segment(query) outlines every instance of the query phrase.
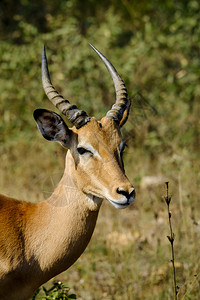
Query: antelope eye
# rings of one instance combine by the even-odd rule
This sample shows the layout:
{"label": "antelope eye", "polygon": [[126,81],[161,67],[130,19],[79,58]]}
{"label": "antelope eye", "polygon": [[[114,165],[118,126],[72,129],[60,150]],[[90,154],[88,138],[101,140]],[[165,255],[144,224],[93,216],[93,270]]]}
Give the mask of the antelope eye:
{"label": "antelope eye", "polygon": [[78,147],[80,148],[77,148],[78,153],[81,155],[85,154],[86,153],[90,153],[90,151],[82,147]]}

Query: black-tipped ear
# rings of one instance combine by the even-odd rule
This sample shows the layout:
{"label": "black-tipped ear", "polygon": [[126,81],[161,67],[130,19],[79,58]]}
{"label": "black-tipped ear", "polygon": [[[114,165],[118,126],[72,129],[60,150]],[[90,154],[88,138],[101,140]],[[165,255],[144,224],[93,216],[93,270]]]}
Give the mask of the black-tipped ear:
{"label": "black-tipped ear", "polygon": [[36,121],[39,129],[44,138],[50,141],[55,141],[59,142],[65,147],[70,147],[71,134],[72,134],[71,130],[69,129],[68,128],[64,121],[57,113],[43,109],[36,109],[33,114],[34,118]]}

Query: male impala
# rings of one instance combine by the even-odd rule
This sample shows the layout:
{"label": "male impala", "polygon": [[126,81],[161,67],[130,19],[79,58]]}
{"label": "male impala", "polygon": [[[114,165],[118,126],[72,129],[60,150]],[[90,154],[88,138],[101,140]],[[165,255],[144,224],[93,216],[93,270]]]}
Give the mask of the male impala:
{"label": "male impala", "polygon": [[134,199],[134,189],[125,174],[123,166],[122,155],[124,144],[120,132],[120,128],[127,120],[130,104],[124,83],[111,63],[95,48],[91,45],[106,66],[112,77],[116,92],[116,101],[105,117],[98,121],[93,117],[89,118],[85,112],[72,105],[59,94],[52,85],[49,74],[45,50],[43,48],[42,63],[42,80],[45,93],[55,106],[75,125],[69,129],[61,117],[57,113],[42,109],[35,110],[34,117],[41,133],[47,140],[56,141],[69,150],[66,156],[66,164],[63,177],[50,198],[40,203],[31,203],[10,198],[0,195],[0,300],[17,299],[21,300],[30,298],[36,289],[51,278],[70,267],[81,255],[90,240],[94,230],[99,210],[103,199],[109,200],[113,206],[119,209],[128,207]]}

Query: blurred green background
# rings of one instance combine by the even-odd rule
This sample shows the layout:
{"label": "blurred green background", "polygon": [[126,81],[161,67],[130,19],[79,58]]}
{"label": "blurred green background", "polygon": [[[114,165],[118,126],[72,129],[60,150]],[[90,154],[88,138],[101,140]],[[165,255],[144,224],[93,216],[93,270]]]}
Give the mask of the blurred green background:
{"label": "blurred green background", "polygon": [[175,244],[177,263],[177,280],[180,287],[180,299],[199,299],[199,267],[200,199],[199,195],[200,177],[200,51],[200,3],[196,0],[147,0],[86,1],[20,0],[1,0],[0,5],[0,143],[1,166],[0,171],[0,182],[1,192],[14,197],[32,201],[40,201],[50,195],[63,172],[65,152],[59,145],[45,141],[38,132],[32,114],[35,109],[40,107],[56,110],[49,102],[42,89],[40,68],[42,45],[46,45],[52,81],[62,95],[92,115],[101,118],[111,106],[115,99],[113,83],[104,65],[89,46],[89,41],[113,63],[126,84],[132,104],[129,120],[123,129],[123,135],[129,146],[125,155],[126,171],[136,188],[137,200],[131,209],[118,212],[107,203],[103,205],[93,239],[85,253],[73,267],[59,277],[70,285],[81,299],[172,299],[173,289],[170,261],[170,249],[166,237],[168,233],[166,208],[162,198],[164,194],[164,182],[169,179],[173,202],[172,207],[176,237]]}

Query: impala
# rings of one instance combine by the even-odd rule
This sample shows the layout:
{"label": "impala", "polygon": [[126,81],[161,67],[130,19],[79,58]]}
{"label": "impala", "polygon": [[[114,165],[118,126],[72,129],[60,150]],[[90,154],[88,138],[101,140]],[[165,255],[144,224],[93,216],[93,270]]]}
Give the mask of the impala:
{"label": "impala", "polygon": [[90,241],[96,222],[99,210],[103,199],[108,200],[114,207],[119,209],[128,207],[134,200],[134,188],[126,177],[123,165],[122,155],[125,144],[121,137],[120,128],[126,121],[129,113],[130,103],[124,83],[113,66],[96,48],[91,46],[104,63],[110,73],[114,83],[116,94],[116,102],[101,121],[87,115],[85,111],[80,110],[62,97],[53,86],[49,74],[45,48],[43,48],[42,61],[42,79],[44,91],[49,99],[73,124],[73,128],[68,128],[61,116],[54,112],[43,109],[34,110],[34,116],[41,134],[48,140],[58,142],[67,149],[65,170],[60,182],[49,199],[38,203],[31,203],[0,195],[0,300],[28,299],[39,286],[71,266],[81,255]]}

